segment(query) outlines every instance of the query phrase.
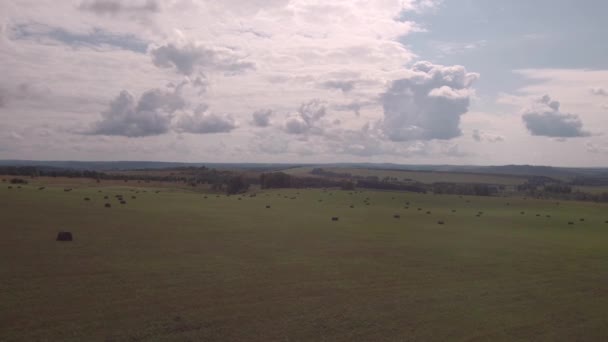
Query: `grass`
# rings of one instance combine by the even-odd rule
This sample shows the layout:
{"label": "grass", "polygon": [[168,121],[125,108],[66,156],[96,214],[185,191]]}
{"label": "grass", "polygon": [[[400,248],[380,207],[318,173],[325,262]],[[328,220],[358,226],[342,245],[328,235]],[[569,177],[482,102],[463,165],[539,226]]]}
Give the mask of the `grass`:
{"label": "grass", "polygon": [[[352,195],[344,191],[298,190],[268,191],[253,197],[219,197],[163,188],[161,192],[119,186],[74,188],[70,193],[52,185],[39,192],[37,183],[9,190],[2,184],[0,195],[1,234],[0,245],[0,341],[68,340],[151,341],[187,340],[198,341],[421,341],[606,340],[608,336],[608,248],[608,211],[600,204],[497,198],[465,197],[366,191]],[[72,231],[75,241],[66,243],[53,241],[59,230]],[[120,205],[113,195],[123,194],[128,204]],[[113,208],[104,208],[106,194]],[[369,206],[362,203],[369,196]]]}

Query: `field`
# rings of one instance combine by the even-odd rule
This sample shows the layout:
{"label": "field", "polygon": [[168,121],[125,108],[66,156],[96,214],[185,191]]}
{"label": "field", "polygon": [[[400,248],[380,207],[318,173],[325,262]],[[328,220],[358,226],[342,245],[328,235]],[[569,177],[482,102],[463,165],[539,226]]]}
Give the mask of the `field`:
{"label": "field", "polygon": [[[203,195],[178,189],[128,187],[117,183],[106,186],[75,184],[71,192],[52,184],[38,191],[39,183],[9,188],[4,182],[0,188],[0,341],[431,341],[595,341],[608,340],[608,207],[599,204],[508,198],[465,197],[365,191],[361,193],[333,190],[288,190],[260,192],[256,197]],[[59,230],[70,230],[74,235],[74,242],[55,242]],[[121,205],[113,196],[122,193],[127,203]]]}
{"label": "field", "polygon": [[[348,173],[354,176],[360,176],[364,177],[371,176],[375,176],[381,178],[387,177],[396,178],[401,181],[415,181],[428,184],[439,182],[468,183],[482,183],[506,185],[518,185],[524,183],[528,177],[511,175],[503,175],[481,174],[458,172],[443,172],[396,170],[390,170],[363,168],[327,167],[322,170],[338,173]],[[299,167],[290,169],[282,170],[286,173],[298,176],[315,176],[310,173],[314,167]]]}

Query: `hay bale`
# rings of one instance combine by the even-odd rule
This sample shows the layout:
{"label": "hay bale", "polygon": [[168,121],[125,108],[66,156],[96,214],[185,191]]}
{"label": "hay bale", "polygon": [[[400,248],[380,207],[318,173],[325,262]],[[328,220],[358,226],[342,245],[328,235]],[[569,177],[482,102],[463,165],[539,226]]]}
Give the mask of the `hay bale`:
{"label": "hay bale", "polygon": [[108,199],[108,196],[104,196],[104,199]]}
{"label": "hay bale", "polygon": [[348,207],[353,208],[354,208],[354,204],[353,206],[352,204]]}
{"label": "hay bale", "polygon": [[136,199],[136,196],[131,196],[132,199]]}
{"label": "hay bale", "polygon": [[542,216],[540,214],[536,214],[537,218],[538,217]]}
{"label": "hay bale", "polygon": [[111,206],[111,204],[109,203],[105,203],[104,207],[106,208],[110,208]]}
{"label": "hay bale", "polygon": [[440,220],[437,222],[439,225],[444,225],[444,221]]}
{"label": "hay bale", "polygon": [[44,187],[39,187],[38,190],[43,190],[46,188]]}
{"label": "hay bale", "polygon": [[423,209],[421,208],[417,208],[418,211],[421,211]]}
{"label": "hay bale", "polygon": [[337,221],[340,219],[337,217],[332,217],[331,220],[333,221]]}
{"label": "hay bale", "polygon": [[84,201],[90,201],[90,198],[86,197],[85,196]]}
{"label": "hay bale", "polygon": [[455,213],[457,211],[454,209],[452,209],[452,213]]}
{"label": "hay bale", "polygon": [[580,219],[578,220],[582,222],[586,220],[584,218],[580,218]]}
{"label": "hay bale", "polygon": [[431,211],[427,211],[426,214],[431,214]]}
{"label": "hay bale", "polygon": [[523,215],[526,213],[523,211],[521,211],[520,214]]}
{"label": "hay bale", "polygon": [[267,210],[268,209],[272,207],[270,205],[266,205]]}
{"label": "hay bale", "polygon": [[399,214],[395,214],[392,216],[396,219],[399,219],[400,217],[400,215]]}
{"label": "hay bale", "polygon": [[62,231],[57,234],[56,241],[73,241],[73,237],[71,232],[66,232]]}
{"label": "hay bale", "polygon": [[8,189],[12,189],[13,187],[12,186],[8,186]]}
{"label": "hay bale", "polygon": [[569,220],[568,225],[572,225],[575,223],[571,221],[570,222]]}
{"label": "hay bale", "polygon": [[551,218],[551,215],[546,215],[546,218]]}

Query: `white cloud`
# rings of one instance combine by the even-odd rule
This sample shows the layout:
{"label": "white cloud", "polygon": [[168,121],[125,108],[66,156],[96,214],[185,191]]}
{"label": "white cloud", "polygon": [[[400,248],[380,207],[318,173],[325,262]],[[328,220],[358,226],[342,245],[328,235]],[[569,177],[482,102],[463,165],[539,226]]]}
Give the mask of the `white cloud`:
{"label": "white cloud", "polygon": [[203,134],[226,133],[231,131],[238,127],[233,118],[227,115],[221,115],[208,112],[208,106],[198,106],[200,107],[191,114],[185,114],[180,116],[177,120],[174,126],[176,130],[181,133]]}
{"label": "white cloud", "polygon": [[127,13],[131,14],[138,13],[154,13],[160,11],[160,4],[155,0],[130,1],[112,0],[87,0],[89,1],[84,1],[80,4],[79,9],[101,15],[116,15],[122,13]]}
{"label": "white cloud", "polygon": [[532,135],[559,138],[568,138],[589,136],[590,134],[583,129],[583,123],[577,115],[560,112],[560,103],[551,99],[547,94],[522,110],[522,118],[527,128]]}
{"label": "white cloud", "polygon": [[315,99],[301,105],[298,111],[286,120],[284,127],[285,131],[290,134],[299,134],[314,133],[318,134],[322,131],[322,127],[318,126],[319,121],[327,114],[326,107],[322,101]]}
{"label": "white cloud", "polygon": [[462,135],[459,125],[461,115],[465,114],[468,110],[472,93],[471,84],[478,78],[478,74],[467,72],[463,66],[449,66],[435,65],[428,62],[417,62],[408,76],[394,81],[382,96],[381,100],[384,110],[384,118],[381,124],[382,130],[390,140],[398,141],[442,139],[451,139]]}
{"label": "white cloud", "polygon": [[110,104],[109,108],[101,113],[102,119],[94,123],[91,128],[86,134],[114,136],[139,137],[164,134],[169,131],[170,125],[174,112],[185,107],[185,102],[178,93],[171,93],[157,89],[153,89],[145,92],[137,101],[128,91],[122,91]]}
{"label": "white cloud", "polygon": [[272,110],[268,109],[262,109],[256,111],[252,113],[252,123],[254,126],[261,127],[266,127],[270,125],[271,124],[270,119],[273,113]]}
{"label": "white cloud", "polygon": [[500,135],[490,133],[478,130],[479,129],[474,129],[472,135],[473,139],[477,142],[489,142],[491,143],[502,142],[504,141],[504,137]]}
{"label": "white cloud", "polygon": [[599,87],[595,88],[590,88],[590,90],[591,94],[599,96],[608,96],[608,92],[606,89]]}
{"label": "white cloud", "polygon": [[192,75],[198,68],[202,71],[221,71],[230,74],[235,74],[250,70],[255,69],[255,63],[245,60],[232,50],[227,48],[219,47],[208,47],[200,45],[190,44],[179,46],[171,43],[152,49],[151,52],[153,63],[157,66],[163,68],[175,68],[177,72],[186,75]]}

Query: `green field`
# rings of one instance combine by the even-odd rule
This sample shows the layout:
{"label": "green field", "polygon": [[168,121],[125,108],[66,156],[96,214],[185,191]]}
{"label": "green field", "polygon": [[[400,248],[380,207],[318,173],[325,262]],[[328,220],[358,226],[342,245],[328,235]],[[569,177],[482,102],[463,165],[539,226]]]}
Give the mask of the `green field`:
{"label": "green field", "polygon": [[[346,191],[292,190],[261,192],[255,197],[205,195],[164,188],[161,192],[123,187],[77,188],[68,193],[52,185],[41,191],[33,184],[19,189],[2,184],[0,191],[0,341],[504,341],[608,341],[608,209],[602,204],[497,198],[447,196],[368,191],[352,194]],[[59,230],[70,230],[75,236],[74,242],[55,242]],[[121,193],[128,203],[122,205],[112,196]]]}
{"label": "green field", "polygon": [[[373,169],[367,168],[328,167],[327,167],[322,170],[338,173],[348,173],[354,176],[359,176],[363,177],[374,176],[381,178],[387,177],[396,178],[400,181],[415,181],[428,184],[439,182],[466,183],[481,183],[507,185],[517,185],[525,183],[528,177],[512,175],[504,175],[482,174],[458,172],[443,172],[396,170]],[[310,172],[315,168],[311,167],[299,167],[283,170],[286,173],[298,176],[315,176]]]}

